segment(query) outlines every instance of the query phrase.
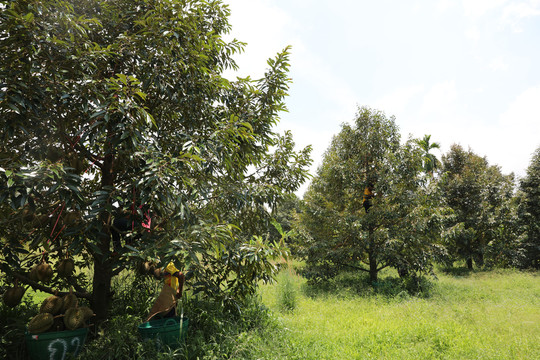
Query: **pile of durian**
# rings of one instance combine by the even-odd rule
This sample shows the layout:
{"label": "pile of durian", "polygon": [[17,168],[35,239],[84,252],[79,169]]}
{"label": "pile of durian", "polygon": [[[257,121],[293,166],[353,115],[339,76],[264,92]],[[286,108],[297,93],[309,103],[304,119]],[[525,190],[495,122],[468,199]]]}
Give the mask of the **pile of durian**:
{"label": "pile of durian", "polygon": [[62,297],[53,295],[45,299],[41,305],[39,314],[32,318],[28,324],[28,332],[32,334],[42,333],[48,331],[53,331],[74,330],[86,326],[87,321],[94,316],[93,310],[86,306],[78,306],[78,300],[70,288],[70,292]]}

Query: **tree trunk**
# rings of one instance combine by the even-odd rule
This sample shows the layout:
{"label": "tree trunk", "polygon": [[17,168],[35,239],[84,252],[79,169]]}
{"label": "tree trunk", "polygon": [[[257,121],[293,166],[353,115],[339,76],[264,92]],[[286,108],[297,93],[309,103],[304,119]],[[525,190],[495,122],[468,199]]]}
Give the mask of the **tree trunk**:
{"label": "tree trunk", "polygon": [[93,289],[91,307],[96,315],[96,322],[99,323],[105,320],[107,317],[111,301],[111,286],[112,272],[109,263],[100,261],[101,259],[94,258],[94,266]]}
{"label": "tree trunk", "polygon": [[481,253],[478,253],[476,258],[475,261],[478,266],[478,267],[482,268],[484,265],[484,256],[483,252],[479,252]]}
{"label": "tree trunk", "polygon": [[468,257],[466,261],[467,267],[469,270],[473,270],[473,260],[471,255],[470,257]]}
{"label": "tree trunk", "polygon": [[370,270],[369,268],[370,281],[372,284],[378,281],[378,274],[376,257],[371,251],[368,256],[369,256],[369,264]]}
{"label": "tree trunk", "polygon": [[[112,272],[112,266],[110,256],[111,234],[110,236],[111,215],[107,210],[103,210],[99,217],[104,225],[104,233],[99,239],[98,247],[101,253],[94,252],[94,271],[92,301],[92,309],[96,315],[96,322],[99,323],[107,318],[112,296],[111,288]],[[113,188],[114,184],[113,160],[111,144],[107,143],[105,149],[105,156],[102,167],[102,179],[101,183],[103,190]]]}
{"label": "tree trunk", "polygon": [[373,250],[374,245],[373,247],[374,228],[370,225],[368,232],[369,239],[370,243],[370,247],[368,251],[369,269],[370,281],[372,284],[378,281],[378,277],[377,262],[377,258],[375,253]]}
{"label": "tree trunk", "polygon": [[399,277],[403,279],[408,277],[409,276],[409,272],[407,268],[403,266],[399,266],[399,265],[396,267]]}

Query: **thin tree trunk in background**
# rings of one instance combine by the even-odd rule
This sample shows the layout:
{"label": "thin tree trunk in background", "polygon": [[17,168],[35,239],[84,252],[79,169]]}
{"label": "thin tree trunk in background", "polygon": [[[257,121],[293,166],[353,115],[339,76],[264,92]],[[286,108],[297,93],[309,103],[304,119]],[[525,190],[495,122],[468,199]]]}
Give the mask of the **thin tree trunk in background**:
{"label": "thin tree trunk in background", "polygon": [[471,255],[470,257],[468,257],[466,262],[467,266],[467,267],[469,270],[473,270],[473,260]]}
{"label": "thin tree trunk in background", "polygon": [[370,242],[370,247],[368,253],[369,265],[369,269],[370,281],[372,284],[376,282],[377,282],[378,279],[377,260],[375,252],[373,250],[373,244],[374,229],[370,225],[369,230],[369,234],[368,234]]}

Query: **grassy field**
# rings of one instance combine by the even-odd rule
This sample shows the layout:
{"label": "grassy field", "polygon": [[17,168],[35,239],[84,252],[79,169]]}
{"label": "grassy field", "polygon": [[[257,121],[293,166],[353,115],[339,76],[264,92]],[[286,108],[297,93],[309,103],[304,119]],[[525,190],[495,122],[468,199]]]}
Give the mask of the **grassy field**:
{"label": "grassy field", "polygon": [[[507,270],[482,271],[472,272],[458,270],[448,273],[437,271],[438,280],[433,280],[429,289],[418,296],[411,296],[396,285],[396,274],[389,271],[383,274],[377,290],[367,284],[366,278],[358,274],[344,274],[320,287],[311,287],[290,268],[281,273],[276,284],[261,286],[260,294],[263,302],[273,313],[272,319],[249,330],[228,331],[237,327],[218,326],[223,319],[216,319],[212,324],[226,332],[216,337],[216,344],[205,342],[198,344],[204,347],[194,354],[196,333],[191,334],[194,347],[189,354],[163,355],[161,359],[296,359],[300,360],[325,359],[540,359],[540,274]],[[133,337],[125,346],[140,346],[134,326],[122,325],[106,337],[113,345],[104,348],[105,353],[125,342],[124,337]],[[38,305],[48,294],[29,291],[26,296],[32,297]],[[100,347],[99,342],[86,345],[91,353]],[[121,330],[122,338],[116,332]]]}
{"label": "grassy field", "polygon": [[[535,359],[540,359],[540,278],[537,274],[508,271],[474,272],[455,276],[440,272],[428,296],[421,298],[402,293],[391,295],[378,294],[359,284],[361,280],[356,275],[346,275],[329,286],[323,291],[310,290],[303,279],[289,269],[280,276],[278,284],[264,286],[261,291],[263,301],[276,313],[281,326],[277,326],[275,332],[251,339],[254,352],[261,359]],[[280,305],[284,291],[295,298],[296,308],[292,311],[284,311]],[[283,283],[292,284],[292,289],[284,288]]]}

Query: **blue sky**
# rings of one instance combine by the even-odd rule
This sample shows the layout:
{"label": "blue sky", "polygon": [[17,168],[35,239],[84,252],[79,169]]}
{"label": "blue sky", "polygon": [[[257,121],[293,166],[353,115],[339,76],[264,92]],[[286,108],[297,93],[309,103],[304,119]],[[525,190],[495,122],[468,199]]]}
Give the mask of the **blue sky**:
{"label": "blue sky", "polygon": [[534,151],[540,144],[540,0],[467,0],[461,1],[439,0],[380,1],[346,0],[225,0],[231,11],[232,37],[248,43],[244,53],[236,57],[240,69],[237,75],[260,78],[266,68],[266,60],[288,45],[292,45],[290,74],[293,80],[286,103],[290,112],[282,114],[279,130],[291,129],[298,147],[313,144],[314,174],[332,137],[340,131],[340,125],[353,119],[358,106],[368,106],[395,116],[403,139],[431,134],[432,140],[441,143],[442,152],[435,152],[439,157],[455,142],[501,166],[503,172],[523,176]]}

